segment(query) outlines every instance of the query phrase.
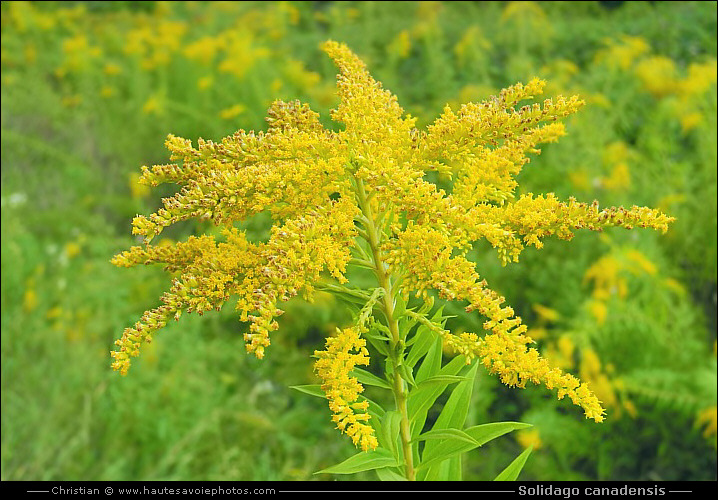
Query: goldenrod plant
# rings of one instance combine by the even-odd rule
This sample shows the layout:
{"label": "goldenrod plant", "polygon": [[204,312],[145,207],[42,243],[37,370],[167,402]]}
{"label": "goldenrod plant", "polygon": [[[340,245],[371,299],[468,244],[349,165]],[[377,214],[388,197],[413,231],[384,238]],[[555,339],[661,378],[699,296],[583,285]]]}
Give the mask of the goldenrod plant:
{"label": "goldenrod plant", "polygon": [[[666,232],[672,218],[655,209],[637,206],[600,208],[598,202],[561,201],[553,193],[516,195],[517,176],[541,144],[555,142],[566,133],[561,119],[576,112],[584,103],[577,96],[552,98],[519,107],[518,103],[541,95],[545,82],[538,79],[512,86],[480,103],[469,103],[452,110],[450,106],[425,130],[417,130],[413,116],[405,115],[395,96],[370,76],[364,63],[345,45],[330,40],[321,46],[339,68],[337,89],[340,102],[330,117],[343,126],[338,130],[325,130],[315,112],[302,103],[276,101],[269,107],[267,132],[239,131],[218,143],[200,139],[195,148],[189,140],[170,135],[166,141],[173,163],[142,168],[141,184],[152,186],[173,182],[182,188],[155,213],[133,219],[133,232],[145,242],[113,257],[114,265],[162,264],[174,276],[171,287],[161,298],[162,305],[148,311],[116,341],[112,367],[123,375],[156,332],[184,312],[203,314],[235,297],[240,320],[250,324],[244,336],[247,351],[260,359],[270,352],[270,332],[278,329],[279,304],[301,293],[310,302],[316,291],[330,292],[355,306],[355,323],[337,330],[316,353],[315,372],[321,384],[296,386],[303,392],[327,399],[334,424],[362,451],[322,473],[345,474],[374,469],[381,480],[461,480],[461,455],[509,432],[530,427],[520,422],[503,422],[464,427],[476,371],[480,364],[508,386],[524,388],[528,382],[545,386],[561,399],[566,396],[596,423],[604,421],[605,409],[588,384],[550,364],[534,349],[526,327],[500,294],[492,290],[466,255],[476,241],[487,239],[503,265],[517,262],[526,245],[541,248],[547,236],[570,240],[578,229],[601,231],[606,227],[651,228]],[[443,307],[436,307],[435,299],[466,303],[466,312],[483,316],[485,334],[447,331]],[[150,245],[167,226],[194,218],[210,221],[219,231],[168,245]],[[270,213],[273,223],[268,241],[252,241],[235,225],[261,213]],[[363,396],[364,384],[382,388],[392,393],[395,406],[387,409]],[[367,270],[375,280],[372,288],[356,288],[347,277],[353,268]],[[495,479],[515,480],[530,451],[529,447]],[[454,387],[437,419],[427,419],[430,408],[449,387]],[[451,179],[449,193],[430,180]],[[376,370],[365,370],[371,357],[381,359]],[[444,349],[456,355],[443,364]]]}

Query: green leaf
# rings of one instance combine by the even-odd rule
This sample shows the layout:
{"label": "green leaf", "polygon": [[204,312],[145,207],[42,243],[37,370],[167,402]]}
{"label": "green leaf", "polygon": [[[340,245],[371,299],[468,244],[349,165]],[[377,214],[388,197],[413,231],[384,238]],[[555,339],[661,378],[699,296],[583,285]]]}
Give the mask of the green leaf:
{"label": "green leaf", "polygon": [[[443,354],[441,338],[437,335],[431,335],[434,340],[434,344],[430,346],[425,358],[416,374],[415,378],[418,383],[429,376],[436,375],[441,367],[442,357]],[[443,310],[442,306],[429,321],[443,326],[445,322],[446,318],[442,316]],[[424,327],[428,328],[425,324]]]}
{"label": "green leaf", "polygon": [[424,315],[428,314],[433,307],[435,301],[433,296],[429,296],[426,301],[425,300],[418,312],[418,314]]}
{"label": "green leaf", "polygon": [[398,371],[402,379],[408,382],[412,386],[416,387],[416,383],[413,376],[411,368],[409,368],[403,363],[398,366]]}
{"label": "green leaf", "polygon": [[292,389],[314,396],[326,399],[326,395],[322,390],[320,385],[306,385],[288,386]]}
{"label": "green leaf", "polygon": [[[468,371],[464,381],[456,386],[433,426],[431,430],[450,429],[461,429],[464,425],[468,411],[474,384],[474,380],[479,363],[474,363]],[[448,476],[457,473],[453,469],[460,466],[460,459],[453,464],[449,464],[439,467],[435,467],[427,471],[424,479],[431,480],[448,480]],[[422,461],[437,462],[434,450],[438,449],[445,455],[447,449],[434,442],[427,442],[422,455]],[[471,450],[479,445],[478,441],[471,438]]]}
{"label": "green leaf", "polygon": [[[418,387],[411,391],[408,397],[407,402],[408,412],[410,420],[416,419],[429,410],[436,400],[443,392],[449,382],[443,382],[435,384],[431,384],[427,386]],[[464,356],[457,356],[438,371],[438,375],[456,375],[465,365]],[[428,361],[426,359],[421,366]]]}
{"label": "green leaf", "polygon": [[378,335],[378,332],[383,332],[384,336],[379,338],[383,338],[387,340],[387,341],[391,339],[392,335],[390,329],[385,325],[377,321],[373,320],[372,319],[371,325],[371,329],[376,330]]}
{"label": "green leaf", "polygon": [[418,470],[427,468],[438,464],[443,461],[455,456],[469,451],[479,446],[478,442],[469,442],[461,438],[449,438],[442,441],[434,446],[428,456],[425,452],[421,463],[415,468]]}
{"label": "green leaf", "polygon": [[325,473],[338,474],[351,474],[359,472],[387,467],[398,467],[400,466],[390,451],[382,448],[378,448],[375,450],[361,452],[336,465],[330,467],[317,472],[315,474]]}
{"label": "green leaf", "polygon": [[438,429],[425,432],[412,441],[431,440],[437,440],[435,439],[444,440],[453,439],[467,442],[467,443],[476,445],[480,447],[480,443],[470,435],[459,429],[450,428],[448,429]]}
{"label": "green leaf", "polygon": [[417,328],[417,332],[407,344],[408,346],[410,341],[413,344],[406,357],[405,362],[409,367],[413,368],[416,363],[427,353],[434,343],[436,339],[436,334],[433,332],[425,325],[421,325]]}
{"label": "green leaf", "polygon": [[415,325],[417,321],[405,315],[397,320],[398,329],[400,334],[400,338],[404,344],[405,348],[407,345],[407,338],[410,332]]}
{"label": "green leaf", "polygon": [[436,376],[429,377],[423,380],[417,387],[426,387],[431,385],[440,384],[448,385],[449,384],[470,380],[466,377],[451,375],[434,375]]}
{"label": "green leaf", "polygon": [[378,436],[382,446],[392,452],[392,454],[397,460],[400,458],[399,449],[397,443],[400,431],[401,415],[398,411],[393,410],[391,411],[387,411],[381,421],[381,432]]}
{"label": "green leaf", "polygon": [[359,306],[360,310],[362,305],[363,307],[369,298],[369,295],[364,298],[354,294],[337,289],[333,289],[329,291],[331,293],[349,304]]}
{"label": "green leaf", "polygon": [[463,472],[462,467],[462,455],[457,455],[446,460],[433,468],[431,470],[438,468],[438,476],[447,481],[461,481]]}
{"label": "green leaf", "polygon": [[409,481],[405,477],[391,469],[392,468],[386,468],[376,469],[377,475],[381,481]]}
{"label": "green leaf", "polygon": [[464,429],[466,433],[482,445],[500,436],[515,430],[531,427],[533,425],[519,422],[497,422],[493,423],[483,424]]}
{"label": "green leaf", "polygon": [[519,456],[494,479],[494,481],[514,481],[516,480],[526,461],[532,450],[532,446],[523,451]]}
{"label": "green leaf", "polygon": [[367,385],[377,386],[382,388],[391,390],[390,385],[386,381],[367,371],[356,367],[352,370],[351,375],[355,376],[360,383]]}
{"label": "green leaf", "polygon": [[387,343],[389,339],[380,333],[376,328],[372,327],[368,331],[364,333],[364,335],[379,353],[386,357],[388,354],[388,348]]}
{"label": "green leaf", "polygon": [[395,299],[394,304],[394,309],[393,313],[395,318],[399,318],[403,316],[406,310],[406,302],[400,293]]}
{"label": "green leaf", "polygon": [[[462,428],[464,424],[468,411],[474,384],[474,380],[478,367],[478,363],[474,363],[472,367],[469,369],[464,381],[458,384],[452,393],[432,429],[449,428]],[[454,379],[450,375],[448,379]]]}
{"label": "green leaf", "polygon": [[419,383],[426,378],[437,374],[441,367],[442,357],[442,344],[441,339],[436,336],[433,344],[429,349],[424,359],[416,372],[415,380]]}

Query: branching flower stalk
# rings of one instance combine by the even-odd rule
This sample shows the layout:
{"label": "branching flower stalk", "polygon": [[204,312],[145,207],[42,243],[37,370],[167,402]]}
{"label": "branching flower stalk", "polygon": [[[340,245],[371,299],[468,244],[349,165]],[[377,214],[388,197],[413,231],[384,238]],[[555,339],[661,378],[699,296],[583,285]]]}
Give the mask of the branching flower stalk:
{"label": "branching flower stalk", "polygon": [[410,447],[411,437],[407,407],[407,394],[405,382],[400,376],[400,360],[396,357],[403,339],[399,330],[398,321],[395,313],[394,300],[396,294],[391,281],[392,275],[387,273],[388,267],[381,258],[380,248],[382,243],[381,238],[382,231],[378,231],[374,221],[375,219],[371,209],[362,180],[355,179],[357,200],[362,213],[361,221],[365,226],[366,241],[371,249],[372,259],[371,263],[380,288],[383,292],[383,310],[391,336],[389,343],[389,352],[392,365],[392,388],[396,407],[401,416],[400,432],[407,480],[415,480],[415,473],[413,463],[413,454]]}
{"label": "branching flower stalk", "polygon": [[[587,418],[603,422],[605,410],[586,384],[546,362],[533,347],[525,325],[480,276],[466,254],[483,237],[495,248],[503,265],[517,261],[526,244],[541,248],[547,236],[570,240],[578,229],[602,230],[607,227],[666,229],[673,218],[646,207],[599,209],[598,202],[561,201],[553,194],[515,196],[516,177],[540,144],[554,142],[566,132],[561,120],[584,105],[577,96],[555,98],[517,108],[517,103],[541,94],[545,82],[536,79],[507,88],[485,102],[465,104],[456,112],[448,107],[425,131],[418,130],[392,94],[371,77],[362,61],[344,45],[330,40],[321,47],[339,67],[337,91],[341,101],[330,117],[344,126],[343,131],[327,131],[306,104],[275,101],[268,111],[268,132],[237,132],[217,143],[200,139],[196,149],[189,140],[170,135],[166,141],[173,163],[142,168],[141,182],[152,187],[169,181],[182,187],[154,214],[133,219],[133,233],[143,237],[144,243],[114,257],[116,266],[163,263],[167,271],[178,273],[160,306],[149,311],[115,343],[113,368],[126,375],[131,361],[158,330],[183,313],[218,309],[234,295],[241,321],[250,323],[245,339],[247,351],[261,359],[270,345],[269,333],[278,328],[279,304],[301,293],[310,301],[316,289],[332,292],[357,306],[356,322],[328,339],[324,350],[316,350],[315,370],[337,427],[374,460],[371,465],[383,479],[397,474],[409,480],[456,477],[456,455],[523,424],[505,423],[502,433],[479,426],[462,430],[463,420],[453,416],[440,417],[429,432],[423,430],[428,408],[449,384],[459,382],[453,393],[469,390],[471,369],[460,378],[458,363],[441,364],[442,345],[456,351],[459,361],[471,366],[474,359],[509,386],[524,387],[528,381],[543,385],[582,408]],[[466,301],[466,312],[476,311],[484,317],[484,336],[469,332],[455,334],[445,329],[440,311],[434,311],[433,289],[440,299]],[[195,217],[222,227],[222,238],[202,234],[170,246],[153,246],[150,242],[170,224]],[[268,242],[250,242],[234,224],[267,210],[274,221]],[[392,391],[396,408],[388,413],[365,398],[359,377]],[[346,276],[349,265],[372,270],[377,287],[367,290],[352,288]],[[384,382],[357,367],[369,364],[368,340],[388,361]],[[429,171],[453,180],[449,194],[425,177]],[[407,308],[411,293],[420,306]],[[443,448],[428,441],[444,438]]]}

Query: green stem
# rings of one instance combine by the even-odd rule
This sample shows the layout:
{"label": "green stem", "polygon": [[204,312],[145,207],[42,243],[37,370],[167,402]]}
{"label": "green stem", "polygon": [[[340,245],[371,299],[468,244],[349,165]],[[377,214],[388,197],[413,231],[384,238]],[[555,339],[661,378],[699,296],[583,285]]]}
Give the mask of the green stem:
{"label": "green stem", "polygon": [[399,331],[398,320],[394,314],[394,298],[395,292],[392,287],[392,276],[386,272],[386,268],[380,254],[380,235],[374,222],[374,218],[362,181],[357,178],[356,183],[359,206],[363,213],[367,240],[372,252],[373,269],[379,284],[385,291],[383,298],[384,302],[384,310],[391,335],[390,358],[393,370],[393,381],[392,386],[396,407],[401,416],[400,429],[400,436],[405,463],[405,477],[412,482],[416,477],[413,461],[413,454],[411,446],[411,432],[408,415],[407,402],[407,387],[399,372],[399,361],[396,357],[396,347],[401,341],[401,336]]}

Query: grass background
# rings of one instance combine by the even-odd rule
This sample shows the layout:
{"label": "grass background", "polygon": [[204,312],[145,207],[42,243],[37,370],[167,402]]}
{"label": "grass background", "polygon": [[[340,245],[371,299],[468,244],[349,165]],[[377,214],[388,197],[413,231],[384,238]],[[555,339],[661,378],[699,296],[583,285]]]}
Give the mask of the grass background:
{"label": "grass background", "polygon": [[[640,230],[581,233],[571,242],[550,241],[542,251],[526,250],[520,263],[502,269],[491,249],[478,244],[472,254],[480,271],[525,320],[545,357],[590,382],[609,408],[608,422],[598,426],[584,420],[580,412],[541,389],[511,390],[480,371],[467,425],[508,419],[534,423],[533,431],[505,437],[470,453],[463,468],[466,479],[491,479],[527,445],[535,446],[522,479],[716,480],[716,2],[2,2],[2,16],[2,397],[2,480],[270,480],[374,479],[371,474],[332,477],[312,474],[353,454],[355,448],[333,428],[325,402],[290,390],[289,385],[315,383],[310,355],[334,329],[350,321],[342,305],[323,295],[314,305],[290,301],[264,361],[245,355],[241,325],[229,307],[203,318],[188,316],[166,328],[123,379],[110,370],[109,350],[124,328],[155,304],[170,280],[157,268],[116,269],[108,259],[134,243],[129,226],[134,214],[154,211],[168,191],[148,192],[135,182],[140,166],[166,162],[165,135],[218,140],[239,128],[262,130],[267,106],[275,98],[303,100],[327,119],[334,103],[334,66],[317,48],[327,38],[346,42],[423,127],[437,117],[444,105],[484,99],[503,87],[536,76],[548,79],[547,95],[580,93],[588,105],[567,123],[569,135],[531,161],[519,178],[522,192],[552,192],[606,205],[633,204],[660,207],[678,219],[665,237]],[[462,315],[449,323],[453,330],[479,330],[481,318]],[[166,237],[176,241],[203,230],[197,223],[166,230]],[[249,235],[260,239],[268,228],[260,216],[247,222]]]}

